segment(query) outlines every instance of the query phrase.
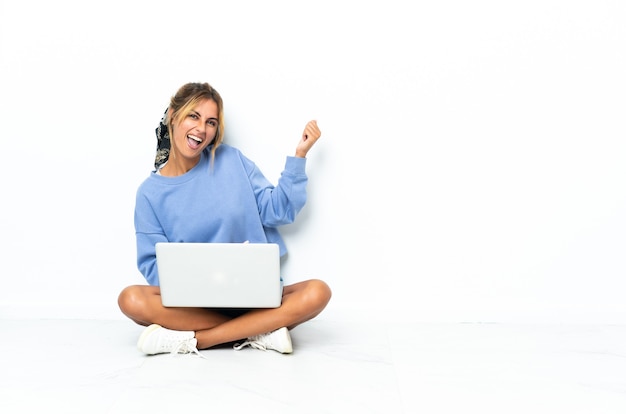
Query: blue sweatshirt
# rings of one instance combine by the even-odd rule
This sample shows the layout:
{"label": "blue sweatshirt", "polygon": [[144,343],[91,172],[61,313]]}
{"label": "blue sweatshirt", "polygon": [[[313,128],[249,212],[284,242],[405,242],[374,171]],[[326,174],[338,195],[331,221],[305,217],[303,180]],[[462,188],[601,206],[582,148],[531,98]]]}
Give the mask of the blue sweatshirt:
{"label": "blue sweatshirt", "polygon": [[202,154],[199,163],[186,174],[175,177],[161,176],[154,171],[139,187],[137,193],[134,219],[136,235],[138,268],[150,285],[159,286],[155,249],[156,242],[206,242],[239,243],[247,241],[254,243],[278,243],[281,256],[286,253],[286,247],[277,229],[281,225],[292,223],[306,201],[306,191],[307,177],[305,172],[306,158],[287,157],[285,166],[277,185],[273,186],[264,176],[255,164],[234,147],[223,144],[217,148],[214,161],[210,163],[209,147]]}

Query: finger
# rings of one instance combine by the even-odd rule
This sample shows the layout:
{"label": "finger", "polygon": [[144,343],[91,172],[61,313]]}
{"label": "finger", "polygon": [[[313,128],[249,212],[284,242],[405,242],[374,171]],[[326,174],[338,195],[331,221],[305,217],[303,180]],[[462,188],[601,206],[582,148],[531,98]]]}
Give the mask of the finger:
{"label": "finger", "polygon": [[305,140],[309,138],[310,136],[313,137],[319,137],[320,134],[319,129],[317,126],[317,122],[316,120],[312,120],[307,123],[305,127],[305,130],[303,134],[303,139]]}

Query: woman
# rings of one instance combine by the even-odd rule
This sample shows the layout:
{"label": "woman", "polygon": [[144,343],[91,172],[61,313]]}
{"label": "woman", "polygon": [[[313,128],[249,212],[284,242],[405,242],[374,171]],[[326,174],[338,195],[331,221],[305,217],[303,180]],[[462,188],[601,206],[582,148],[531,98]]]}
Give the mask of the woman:
{"label": "woman", "polygon": [[275,188],[263,175],[258,168],[237,149],[222,143],[224,131],[223,102],[218,92],[207,83],[190,83],[181,87],[172,98],[157,133],[159,144],[155,164],[156,168],[137,190],[135,217],[138,267],[150,285],[129,286],[120,293],[118,300],[121,311],[132,320],[146,327],[138,340],[138,349],[147,354],[196,352],[222,344],[245,340],[235,350],[247,346],[264,350],[269,349],[284,353],[293,352],[289,330],[315,317],[325,308],[331,297],[331,290],[324,281],[314,279],[284,286],[281,307],[268,309],[253,309],[237,312],[227,309],[183,308],[165,308],[161,302],[155,247],[156,242],[266,242],[279,244],[281,255],[286,253],[285,245],[277,229],[280,225],[291,223],[306,201],[306,155],[322,134],[315,121],[308,122],[292,156],[287,157],[284,170]]}

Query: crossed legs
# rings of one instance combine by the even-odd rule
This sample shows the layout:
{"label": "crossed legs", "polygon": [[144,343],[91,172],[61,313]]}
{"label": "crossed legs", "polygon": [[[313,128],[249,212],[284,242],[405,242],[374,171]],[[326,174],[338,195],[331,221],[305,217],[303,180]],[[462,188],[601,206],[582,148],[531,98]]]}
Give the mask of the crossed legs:
{"label": "crossed legs", "polygon": [[194,331],[198,349],[206,349],[222,344],[232,342],[273,331],[282,327],[290,329],[317,316],[327,305],[331,297],[331,290],[325,282],[317,279],[312,279],[285,286],[283,290],[282,304],[279,308],[263,309],[254,309],[236,317],[229,316],[216,310],[200,308],[167,308],[162,306],[159,287],[135,285],[126,288],[119,294],[118,303],[121,311],[132,320],[141,325],[157,324],[169,329],[180,331]]}

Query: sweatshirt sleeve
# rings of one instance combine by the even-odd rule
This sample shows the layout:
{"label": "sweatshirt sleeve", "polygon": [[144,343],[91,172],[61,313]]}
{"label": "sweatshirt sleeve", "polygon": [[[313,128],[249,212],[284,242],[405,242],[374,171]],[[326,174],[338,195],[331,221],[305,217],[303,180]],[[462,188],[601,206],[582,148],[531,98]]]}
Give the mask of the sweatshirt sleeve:
{"label": "sweatshirt sleeve", "polygon": [[157,271],[155,244],[158,242],[167,242],[167,239],[159,222],[148,200],[138,191],[134,217],[136,237],[137,259],[137,265],[139,270],[150,285],[155,286],[159,286],[158,269]]}
{"label": "sweatshirt sleeve", "polygon": [[266,179],[258,168],[252,163],[249,164],[250,169],[249,174],[250,180],[257,202],[260,217],[264,226],[269,227],[277,227],[281,225],[289,224],[294,221],[296,216],[305,205],[307,196],[306,187],[308,179],[305,171],[306,163],[306,158],[302,158],[289,156],[286,160],[284,169],[275,187]]}

